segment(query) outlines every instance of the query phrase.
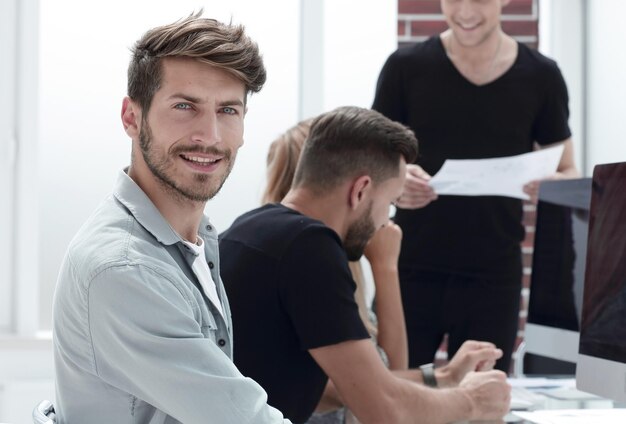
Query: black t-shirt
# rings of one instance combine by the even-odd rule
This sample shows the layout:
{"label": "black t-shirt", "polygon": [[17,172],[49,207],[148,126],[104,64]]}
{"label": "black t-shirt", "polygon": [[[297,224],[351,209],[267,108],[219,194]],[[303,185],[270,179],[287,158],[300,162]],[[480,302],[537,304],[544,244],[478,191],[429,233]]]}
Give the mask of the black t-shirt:
{"label": "black t-shirt", "polygon": [[[556,63],[522,44],[518,44],[518,55],[510,69],[495,81],[481,86],[475,85],[462,76],[448,58],[438,35],[422,43],[399,49],[388,58],[379,77],[373,108],[390,118],[408,126],[416,133],[420,153],[416,163],[431,175],[435,175],[446,159],[469,159],[511,156],[532,151],[534,141],[544,146],[570,138],[567,88]],[[521,269],[520,244],[524,236],[522,222],[522,202],[516,199],[496,196],[457,196],[445,195],[423,208],[415,210],[398,209],[395,220],[404,230],[399,266],[477,276],[515,276]]]}
{"label": "black t-shirt", "polygon": [[234,340],[234,362],[242,373],[258,382],[268,392],[268,403],[282,411],[285,416],[297,423],[306,421],[317,406],[328,378],[308,352],[309,349],[336,344],[344,341],[370,338],[360,318],[354,298],[355,285],[348,266],[348,259],[337,234],[322,223],[279,204],[265,206],[242,215],[220,238],[221,275],[225,285],[232,312]]}

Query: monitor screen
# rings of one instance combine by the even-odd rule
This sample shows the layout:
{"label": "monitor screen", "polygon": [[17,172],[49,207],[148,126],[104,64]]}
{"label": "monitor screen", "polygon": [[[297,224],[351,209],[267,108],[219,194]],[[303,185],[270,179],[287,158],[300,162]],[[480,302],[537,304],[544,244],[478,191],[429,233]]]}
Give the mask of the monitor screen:
{"label": "monitor screen", "polygon": [[626,163],[597,165],[594,169],[593,180],[588,242],[578,364],[576,373],[577,387],[582,390],[619,401],[626,402]]}
{"label": "monitor screen", "polygon": [[525,373],[533,372],[532,366],[539,367],[541,373],[566,374],[573,374],[575,369],[573,364],[577,361],[587,242],[589,208],[591,193],[591,178],[543,182],[540,187],[538,199],[527,323],[525,329],[524,339],[527,353],[569,362],[569,367],[560,366],[555,362],[525,362]]}

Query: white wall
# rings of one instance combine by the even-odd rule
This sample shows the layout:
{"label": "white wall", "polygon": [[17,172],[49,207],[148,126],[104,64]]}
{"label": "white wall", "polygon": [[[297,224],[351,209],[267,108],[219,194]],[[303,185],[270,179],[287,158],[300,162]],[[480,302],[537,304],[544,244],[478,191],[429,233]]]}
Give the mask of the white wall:
{"label": "white wall", "polygon": [[588,102],[587,106],[589,167],[590,172],[596,164],[626,161],[626,52],[624,48],[624,40],[626,40],[626,28],[622,19],[626,14],[626,3],[622,0],[588,0],[588,25],[589,30],[587,71],[588,75]]}
{"label": "white wall", "polygon": [[240,151],[233,172],[216,198],[208,203],[206,211],[218,228],[224,229],[240,214],[258,205],[264,182],[266,153],[269,144],[274,138],[301,118],[301,84],[315,93],[323,93],[322,101],[306,111],[309,116],[346,103],[369,107],[372,102],[376,78],[385,59],[395,47],[396,2],[344,0],[302,0],[319,3],[324,13],[316,18],[317,37],[323,41],[317,54],[324,65],[322,79],[300,81],[300,3],[293,0],[232,0],[228,2],[177,0],[179,1],[112,1],[101,4],[96,13],[83,13],[84,2],[77,0],[57,0],[53,2],[41,2],[41,62],[40,145],[39,160],[40,180],[41,322],[42,328],[50,328],[51,300],[56,277],[65,249],[76,230],[111,188],[120,169],[128,163],[130,142],[122,129],[119,113],[125,89],[129,48],[145,29],[182,17],[204,5],[205,15],[244,24],[252,38],[257,41],[263,54],[269,78],[263,90],[251,97],[245,127],[245,143]]}
{"label": "white wall", "polygon": [[584,52],[585,47],[583,26],[584,16],[584,3],[588,0],[539,0],[539,50],[547,56],[557,61],[567,85],[570,100],[569,104],[570,114],[569,124],[572,132],[576,165],[583,175],[586,175],[586,123],[585,108],[586,104],[585,91],[586,77],[585,73]]}
{"label": "white wall", "polygon": [[577,164],[585,176],[591,176],[595,164],[626,161],[626,144],[623,139],[626,129],[626,79],[626,52],[623,47],[623,42],[626,38],[626,30],[621,19],[626,13],[626,3],[622,0],[540,0],[540,50],[557,60],[564,74],[570,94],[571,125],[573,133]]}
{"label": "white wall", "polygon": [[[159,0],[107,1],[87,11],[82,0],[26,1],[31,4],[39,4],[39,27],[18,28],[21,32],[39,33],[38,81],[31,82],[37,94],[19,100],[23,110],[31,110],[31,127],[39,131],[35,152],[21,161],[36,177],[36,184],[27,185],[29,195],[38,197],[39,207],[31,211],[37,215],[32,226],[36,233],[32,247],[40,253],[40,262],[34,261],[25,274],[31,284],[41,288],[39,320],[42,330],[50,328],[52,294],[61,260],[71,237],[105,195],[109,193],[120,169],[128,163],[130,142],[122,129],[119,114],[126,87],[126,72],[130,46],[149,27],[167,23],[204,7],[205,15],[244,24],[248,32],[259,44],[268,72],[268,79],[264,89],[250,99],[245,131],[245,144],[240,151],[233,172],[218,196],[207,205],[207,212],[219,228],[225,229],[236,216],[258,205],[265,175],[265,157],[269,143],[279,134],[302,118],[345,104],[371,106],[376,78],[385,58],[395,47],[396,2],[376,0],[270,0],[263,2],[252,0],[232,0],[228,2],[180,0],[175,2]],[[35,401],[43,397],[52,399],[52,359],[49,335],[43,340],[23,340],[34,335],[34,330],[11,336],[11,328],[7,339],[0,336],[0,421],[26,422]],[[319,7],[319,16],[302,16],[307,27],[315,27],[314,36],[324,44],[301,49],[300,5]],[[310,80],[301,68],[314,49],[321,63],[321,78]],[[2,153],[11,151],[6,135],[11,133],[12,127],[0,120],[0,146]],[[1,274],[0,294],[16,292],[15,282]],[[0,102],[2,116],[9,116],[15,100]],[[35,311],[35,296],[22,296],[21,303]],[[10,207],[0,210],[5,220],[2,230],[10,228]],[[9,65],[0,66],[1,72],[17,68],[10,54]],[[321,93],[320,103],[311,102],[312,93]],[[303,114],[302,104],[312,104],[307,115]],[[0,188],[2,195],[9,193],[9,186]],[[0,319],[0,334],[7,331]],[[3,13],[4,21],[12,22],[9,15]],[[29,317],[25,309],[18,314]],[[3,26],[0,30],[9,31],[10,26]],[[0,52],[8,52],[0,43]],[[0,246],[9,251],[11,245]]]}
{"label": "white wall", "polygon": [[[14,88],[16,82],[15,67],[9,66],[0,66],[0,130],[0,195],[4,201],[0,202],[0,223],[13,223],[14,176],[16,146],[15,121],[15,105],[17,93]],[[0,228],[4,231],[0,232],[0,333],[10,331],[12,324],[12,306],[13,293],[12,286],[9,282],[12,276],[12,250],[12,225]],[[16,41],[16,3],[12,1],[0,2],[0,56],[10,63],[15,63],[17,50]]]}
{"label": "white wall", "polygon": [[204,6],[205,16],[245,24],[248,34],[259,44],[269,75],[262,93],[251,95],[245,126],[245,143],[240,152],[234,170],[218,196],[207,205],[207,213],[218,227],[224,229],[236,215],[257,205],[260,196],[267,143],[281,131],[297,121],[299,3],[292,0],[251,1],[231,0],[227,2],[178,0],[173,1],[104,1],[92,12],[86,13],[83,0],[41,1],[41,103],[40,108],[41,128],[39,164],[41,204],[40,214],[41,240],[41,323],[44,328],[50,328],[50,307],[55,280],[65,249],[74,233],[103,197],[110,192],[118,172],[129,163],[130,141],[124,132],[119,117],[122,99],[126,92],[126,74],[130,47],[148,28],[176,20]]}

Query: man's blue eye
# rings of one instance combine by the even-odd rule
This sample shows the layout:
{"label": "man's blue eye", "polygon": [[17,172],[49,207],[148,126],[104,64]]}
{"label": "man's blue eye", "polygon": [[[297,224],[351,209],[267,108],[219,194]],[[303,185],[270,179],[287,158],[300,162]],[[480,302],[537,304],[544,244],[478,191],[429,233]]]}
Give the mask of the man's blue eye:
{"label": "man's blue eye", "polygon": [[175,105],[176,110],[177,109],[185,110],[187,109],[191,109],[191,106],[189,104],[183,103],[179,103]]}
{"label": "man's blue eye", "polygon": [[224,113],[229,114],[236,114],[237,110],[231,107],[224,107],[223,110]]}

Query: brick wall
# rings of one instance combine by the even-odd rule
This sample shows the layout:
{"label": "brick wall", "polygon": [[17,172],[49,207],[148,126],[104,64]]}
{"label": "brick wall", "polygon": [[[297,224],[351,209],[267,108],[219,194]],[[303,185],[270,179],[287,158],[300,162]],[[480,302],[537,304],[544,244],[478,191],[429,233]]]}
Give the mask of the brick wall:
{"label": "brick wall", "polygon": [[[398,0],[398,41],[401,45],[423,40],[430,36],[444,31],[447,27],[441,11],[439,0]],[[521,42],[536,48],[538,44],[538,0],[513,0],[503,9],[502,20],[502,27],[505,32]]]}
{"label": "brick wall", "polygon": [[[398,0],[398,42],[400,46],[424,40],[430,36],[444,31],[447,27],[440,6],[440,0]],[[538,0],[513,0],[503,9],[502,20],[503,30],[520,42],[528,45],[533,48],[538,48]],[[521,306],[518,335],[516,346],[523,340],[524,328],[526,322],[534,239],[535,217],[536,207],[529,203],[525,203],[523,220],[526,230],[526,237],[522,244],[524,269],[523,278],[523,287],[521,295]],[[445,358],[445,351],[441,351],[437,358],[441,360]]]}

